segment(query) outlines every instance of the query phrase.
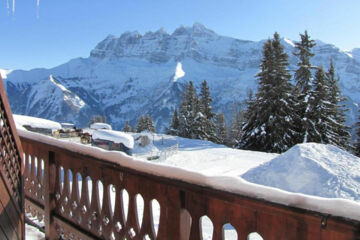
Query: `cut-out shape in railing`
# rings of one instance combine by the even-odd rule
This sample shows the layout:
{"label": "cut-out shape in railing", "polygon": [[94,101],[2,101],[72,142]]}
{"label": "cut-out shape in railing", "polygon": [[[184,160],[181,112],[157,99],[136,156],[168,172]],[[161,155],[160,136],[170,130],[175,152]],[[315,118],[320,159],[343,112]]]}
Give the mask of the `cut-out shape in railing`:
{"label": "cut-out shape in railing", "polygon": [[40,162],[41,164],[41,179],[44,179],[44,175],[45,167],[44,161],[42,158]]}
{"label": "cut-out shape in railing", "polygon": [[33,160],[34,161],[34,165],[35,169],[34,168],[36,174],[38,170],[38,158],[35,156]]}
{"label": "cut-out shape in railing", "polygon": [[[181,236],[180,234],[180,239],[190,239],[190,232],[192,224],[192,218],[190,214],[186,209],[182,208],[180,211],[180,230]],[[199,237],[200,239],[200,236]]]}
{"label": "cut-out shape in railing", "polygon": [[124,219],[125,223],[126,223],[128,215],[129,199],[129,195],[126,189],[122,189],[121,191],[121,195],[123,207],[124,213],[123,211],[124,217]]}
{"label": "cut-out shape in railing", "polygon": [[69,196],[71,196],[72,190],[73,183],[72,185],[73,179],[73,174],[71,170],[69,168],[68,171],[68,180],[65,181],[68,181],[69,185]]}
{"label": "cut-out shape in railing", "polygon": [[237,240],[238,238],[237,232],[235,228],[229,223],[227,223],[223,225],[223,240]]}
{"label": "cut-out shape in railing", "polygon": [[104,189],[103,184],[101,180],[98,180],[97,183],[98,190],[99,196],[98,194],[99,199],[100,209],[102,209],[103,201],[103,197]]}
{"label": "cut-out shape in railing", "polygon": [[92,200],[92,191],[93,181],[89,175],[88,177],[87,175],[86,180],[88,191],[89,204],[91,204]]}
{"label": "cut-out shape in railing", "polygon": [[141,194],[136,194],[135,198],[136,204],[136,208],[138,224],[139,229],[141,228],[143,219],[144,211],[144,200]]}
{"label": "cut-out shape in railing", "polygon": [[214,228],[213,224],[211,220],[208,216],[205,215],[200,218],[200,230],[201,238],[199,238],[205,240],[212,239],[213,237],[213,232]]}
{"label": "cut-out shape in railing", "polygon": [[65,175],[64,170],[64,169],[61,165],[60,167],[60,189],[61,193],[63,193],[64,187],[64,173]]}
{"label": "cut-out shape in railing", "polygon": [[132,228],[130,228],[128,232],[129,236],[131,237],[131,239],[135,237],[136,235],[136,233],[134,229]]}
{"label": "cut-out shape in railing", "polygon": [[116,239],[115,234],[114,232],[111,232],[110,236],[110,240],[115,240]]}
{"label": "cut-out shape in railing", "polygon": [[79,173],[77,173],[76,176],[76,180],[78,183],[78,192],[79,200],[81,199],[82,189],[82,175]]}
{"label": "cut-out shape in railing", "polygon": [[32,157],[29,153],[28,155],[28,167],[27,172],[28,170],[28,176],[31,177],[31,171],[33,158]]}
{"label": "cut-out shape in railing", "polygon": [[151,212],[152,227],[155,235],[157,236],[159,227],[159,224],[161,211],[159,202],[155,199],[154,199],[150,201],[151,206],[150,207],[151,209],[150,214]]}
{"label": "cut-out shape in railing", "polygon": [[111,184],[108,187],[108,188],[110,195],[110,207],[111,215],[113,216],[115,210],[115,206],[116,190],[116,186]]}
{"label": "cut-out shape in railing", "polygon": [[247,238],[247,240],[263,240],[263,239],[260,234],[256,232],[253,232],[249,234]]}
{"label": "cut-out shape in railing", "polygon": [[123,226],[119,223],[121,222],[116,222],[115,225],[115,231],[118,233],[121,231],[122,227]]}
{"label": "cut-out shape in railing", "polygon": [[148,234],[146,234],[143,239],[144,240],[151,240],[151,239]]}

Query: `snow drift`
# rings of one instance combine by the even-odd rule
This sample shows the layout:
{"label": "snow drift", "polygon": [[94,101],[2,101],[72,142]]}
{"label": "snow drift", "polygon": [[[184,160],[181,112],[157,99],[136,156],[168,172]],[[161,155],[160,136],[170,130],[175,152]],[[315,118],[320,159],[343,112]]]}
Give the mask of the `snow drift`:
{"label": "snow drift", "polygon": [[248,181],[259,184],[279,188],[288,191],[301,193],[329,198],[343,198],[360,201],[360,158],[354,156],[334,146],[314,143],[307,143],[297,145],[270,161],[264,164],[250,170],[241,176]]}

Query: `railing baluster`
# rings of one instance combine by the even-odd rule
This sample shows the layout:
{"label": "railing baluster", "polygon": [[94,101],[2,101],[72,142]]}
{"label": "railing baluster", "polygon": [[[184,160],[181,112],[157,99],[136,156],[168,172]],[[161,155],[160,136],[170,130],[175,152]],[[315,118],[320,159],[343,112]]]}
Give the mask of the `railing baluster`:
{"label": "railing baluster", "polygon": [[98,236],[101,229],[100,210],[99,195],[99,191],[97,181],[97,179],[93,179],[92,184],[92,192],[91,203],[89,211],[91,215],[91,232],[92,232],[97,236]]}
{"label": "railing baluster", "polygon": [[79,203],[79,188],[78,184],[77,173],[75,172],[73,172],[72,188],[71,196],[69,202],[69,206],[71,209],[73,217],[73,220],[77,222],[77,223],[81,222],[79,220],[80,216]]}
{"label": "railing baluster", "polygon": [[48,158],[45,158],[44,161],[45,181],[46,180],[44,185],[45,191],[45,207],[44,205],[45,211],[45,233],[46,239],[54,239],[56,235],[56,231],[54,223],[53,215],[52,214],[55,209],[56,205],[55,198],[55,192],[56,176],[58,175],[57,171],[57,167],[55,163],[55,153],[53,152],[49,152]]}
{"label": "railing baluster", "polygon": [[107,238],[105,239],[110,239],[110,234],[111,236],[112,229],[111,225],[112,225],[110,221],[112,221],[111,216],[111,212],[110,207],[111,209],[110,195],[110,191],[109,193],[110,188],[109,183],[105,181],[103,183],[103,197],[102,195],[103,201],[101,214],[101,218],[103,229],[103,235]]}

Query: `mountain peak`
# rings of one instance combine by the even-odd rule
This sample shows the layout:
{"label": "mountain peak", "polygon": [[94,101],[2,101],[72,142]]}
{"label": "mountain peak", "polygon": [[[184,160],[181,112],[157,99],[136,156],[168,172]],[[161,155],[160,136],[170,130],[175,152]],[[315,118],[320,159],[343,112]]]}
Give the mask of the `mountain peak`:
{"label": "mountain peak", "polygon": [[140,38],[143,36],[137,31],[128,31],[124,32],[122,35],[121,33],[120,40],[130,38]]}
{"label": "mountain peak", "polygon": [[191,36],[200,37],[216,37],[217,35],[214,31],[205,27],[206,26],[200,23],[196,22],[195,22],[192,27],[189,27],[182,25],[180,27],[176,28],[172,35],[175,36],[187,35]]}
{"label": "mountain peak", "polygon": [[168,33],[164,27],[162,27],[155,32],[155,33],[159,34],[168,35]]}

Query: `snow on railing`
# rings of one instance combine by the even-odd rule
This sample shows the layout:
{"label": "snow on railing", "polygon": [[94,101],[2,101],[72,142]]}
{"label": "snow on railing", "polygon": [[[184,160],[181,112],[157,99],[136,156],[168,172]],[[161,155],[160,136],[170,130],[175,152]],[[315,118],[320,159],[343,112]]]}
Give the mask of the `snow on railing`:
{"label": "snow on railing", "polygon": [[[360,204],[349,200],[339,199],[328,199],[287,192],[274,188],[253,184],[237,177],[211,177],[182,169],[134,159],[121,152],[111,152],[78,144],[70,143],[27,131],[19,131],[25,154],[25,189],[27,209],[37,215],[44,216],[47,236],[76,236],[86,240],[90,238],[119,239],[175,239],[200,239],[207,227],[202,226],[204,217],[210,222],[210,239],[221,239],[226,228],[233,228],[239,239],[246,239],[252,232],[257,232],[265,239],[296,239],[358,239],[360,230]],[[40,165],[44,164],[44,171],[40,171]],[[154,209],[159,209],[159,214],[154,214]]]}

